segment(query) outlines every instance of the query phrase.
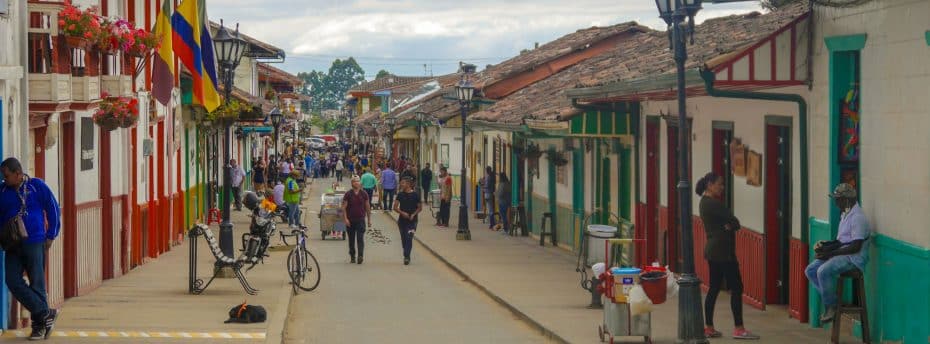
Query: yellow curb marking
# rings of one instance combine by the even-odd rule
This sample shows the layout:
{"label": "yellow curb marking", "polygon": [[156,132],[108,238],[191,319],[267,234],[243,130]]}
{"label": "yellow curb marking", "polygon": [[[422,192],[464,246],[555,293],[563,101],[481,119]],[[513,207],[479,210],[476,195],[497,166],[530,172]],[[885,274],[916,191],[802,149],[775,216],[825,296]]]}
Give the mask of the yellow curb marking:
{"label": "yellow curb marking", "polygon": [[[129,331],[122,332],[112,331],[70,331],[54,331],[52,337],[59,337],[106,338],[170,338],[189,339],[193,338],[202,339],[266,339],[266,333],[260,332],[245,333],[241,332],[151,332]],[[29,332],[22,330],[9,330],[3,332],[2,337],[10,337],[23,338],[28,337]]]}

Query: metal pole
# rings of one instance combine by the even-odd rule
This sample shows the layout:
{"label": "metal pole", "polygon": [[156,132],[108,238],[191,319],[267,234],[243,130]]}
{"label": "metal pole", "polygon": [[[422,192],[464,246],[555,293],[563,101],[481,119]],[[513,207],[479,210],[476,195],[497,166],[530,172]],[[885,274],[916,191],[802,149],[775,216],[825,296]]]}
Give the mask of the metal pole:
{"label": "metal pole", "polygon": [[421,196],[429,191],[427,190],[421,190],[421,185],[425,182],[419,179],[421,176],[419,175],[424,165],[422,159],[422,144],[423,146],[421,131],[422,130],[421,125],[422,125],[420,116],[417,119],[417,133],[418,137],[417,144],[418,142],[417,151],[417,179],[419,182],[415,187],[419,192]]}
{"label": "metal pole", "polygon": [[695,274],[692,224],[691,215],[692,211],[690,192],[688,146],[689,140],[686,103],[685,64],[687,57],[687,52],[685,43],[686,35],[681,23],[685,16],[683,11],[679,10],[673,22],[672,35],[677,72],[678,95],[678,169],[679,181],[678,185],[679,217],[683,263],[681,267],[681,278],[677,281],[680,287],[679,304],[679,322],[677,343],[708,343],[703,332],[703,325],[702,302],[700,288],[700,281]]}
{"label": "metal pole", "polygon": [[459,217],[457,239],[460,240],[471,240],[468,225],[468,218],[466,190],[467,191],[465,180],[466,180],[466,148],[465,150],[466,138],[466,116],[468,108],[468,104],[462,101],[461,108],[461,122],[462,132],[461,155],[460,197]]}
{"label": "metal pole", "polygon": [[[228,257],[233,257],[233,226],[231,222],[231,205],[232,189],[231,185],[232,177],[232,167],[230,162],[231,148],[231,130],[232,122],[224,123],[224,143],[223,160],[224,164],[223,179],[222,216],[222,222],[220,225],[220,246],[224,254]],[[232,69],[228,65],[224,71],[225,95],[225,104],[229,104],[229,100],[232,87]]]}

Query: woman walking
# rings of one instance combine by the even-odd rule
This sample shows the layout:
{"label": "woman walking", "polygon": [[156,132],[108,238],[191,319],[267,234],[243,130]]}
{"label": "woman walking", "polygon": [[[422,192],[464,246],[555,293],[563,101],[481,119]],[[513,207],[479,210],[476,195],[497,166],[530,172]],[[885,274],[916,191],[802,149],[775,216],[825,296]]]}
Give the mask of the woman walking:
{"label": "woman walking", "polygon": [[500,172],[497,187],[496,195],[500,217],[500,226],[502,234],[509,234],[511,230],[510,227],[508,212],[512,201],[511,197],[511,185],[508,178],[504,172]]}
{"label": "woman walking", "polygon": [[710,273],[708,293],[705,300],[705,337],[710,338],[721,337],[722,333],[714,328],[713,320],[715,304],[722,283],[725,278],[731,294],[730,301],[735,327],[733,334],[733,339],[759,339],[760,337],[747,330],[743,325],[742,302],[743,285],[741,279],[738,262],[735,251],[735,232],[741,228],[739,221],[722,201],[724,189],[724,178],[711,172],[707,174],[696,183],[696,192],[701,198],[699,206],[700,216],[706,232],[706,244],[704,250],[704,257],[708,261]]}
{"label": "woman walking", "polygon": [[413,236],[417,228],[418,215],[422,209],[419,196],[414,189],[415,181],[411,178],[403,178],[400,183],[401,190],[397,195],[393,210],[398,213],[398,226],[401,238],[404,260],[404,265],[409,265]]}

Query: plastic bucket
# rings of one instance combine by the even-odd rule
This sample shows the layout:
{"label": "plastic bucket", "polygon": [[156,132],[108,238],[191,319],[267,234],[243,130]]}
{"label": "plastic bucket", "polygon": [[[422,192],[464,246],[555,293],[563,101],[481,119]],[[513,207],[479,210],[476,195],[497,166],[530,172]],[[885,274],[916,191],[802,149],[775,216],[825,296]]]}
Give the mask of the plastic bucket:
{"label": "plastic bucket", "polygon": [[587,225],[588,243],[587,265],[591,266],[596,263],[606,261],[605,250],[605,239],[616,237],[617,229],[616,227],[603,225]]}
{"label": "plastic bucket", "polygon": [[640,276],[640,283],[643,289],[653,304],[661,304],[666,301],[667,285],[667,281],[668,273],[664,271],[652,271],[643,273]]}
{"label": "plastic bucket", "polygon": [[627,268],[614,268],[610,270],[614,281],[614,302],[619,303],[627,303],[627,299],[629,292],[635,284],[640,284],[640,277],[641,269],[629,267]]}

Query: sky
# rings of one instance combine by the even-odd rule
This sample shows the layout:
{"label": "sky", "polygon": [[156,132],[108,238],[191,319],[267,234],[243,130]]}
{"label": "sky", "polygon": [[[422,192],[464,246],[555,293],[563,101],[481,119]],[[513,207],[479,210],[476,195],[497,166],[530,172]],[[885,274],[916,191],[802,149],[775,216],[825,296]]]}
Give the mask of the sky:
{"label": "sky", "polygon": [[[659,17],[653,0],[517,0],[503,1],[481,0],[462,1],[438,0],[208,0],[208,16],[215,21],[224,20],[227,26],[239,22],[241,32],[285,50],[287,57],[280,67],[292,73],[314,70],[327,70],[334,59],[354,56],[365,71],[366,79],[373,79],[379,70],[384,69],[394,74],[411,76],[438,75],[455,72],[460,60],[482,67],[495,64],[519,54],[520,50],[533,48],[535,43],[542,44],[583,28],[611,25],[631,21],[657,29],[664,29],[665,24]],[[759,10],[758,1],[726,4],[705,4],[697,20]]]}

